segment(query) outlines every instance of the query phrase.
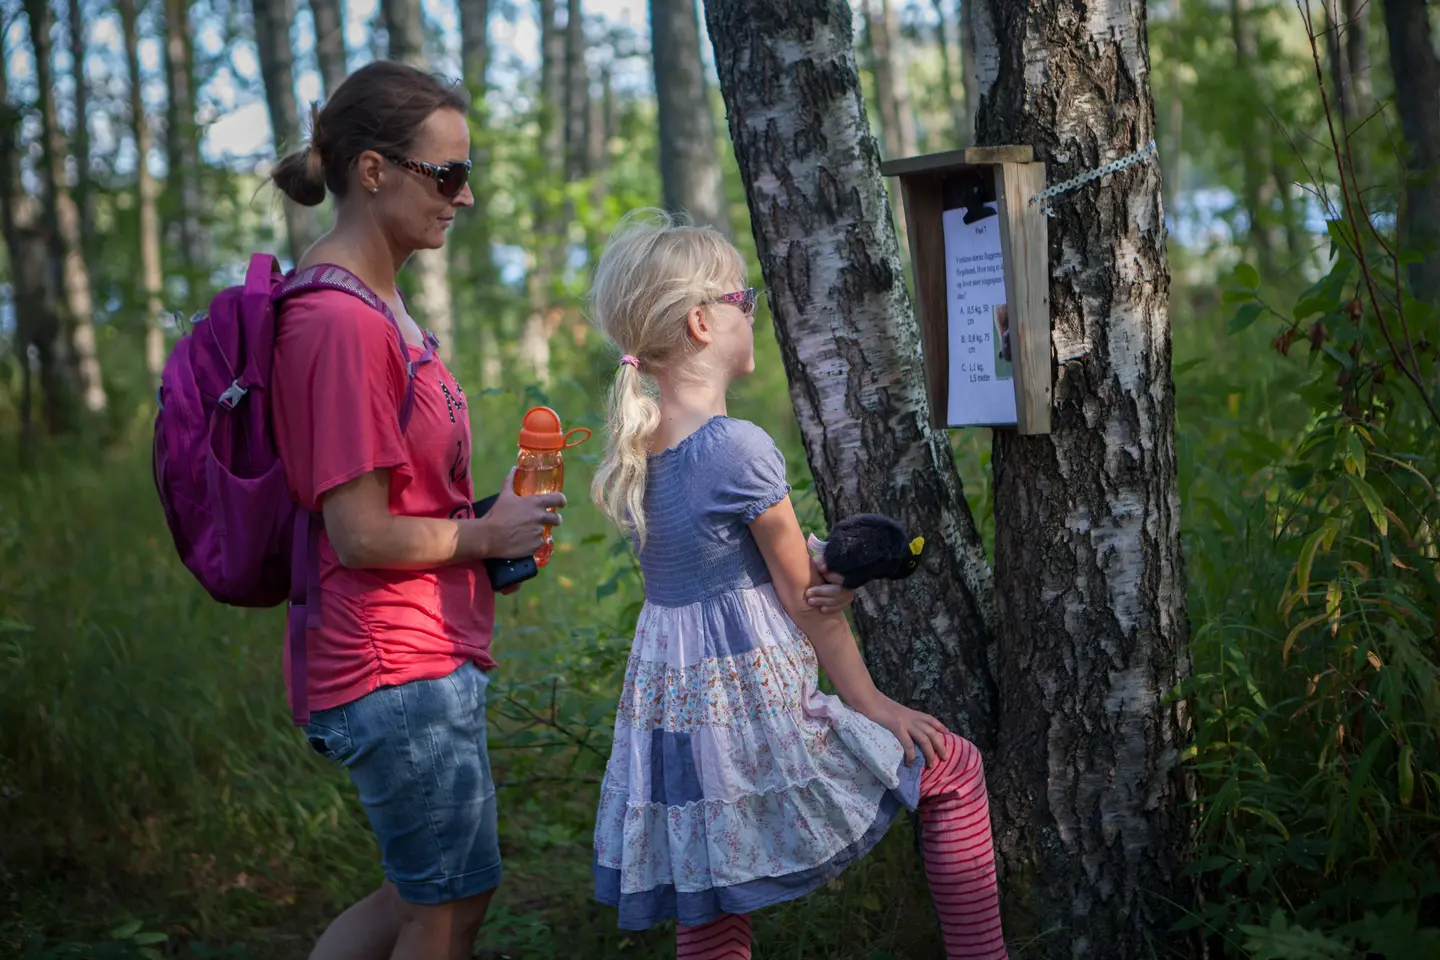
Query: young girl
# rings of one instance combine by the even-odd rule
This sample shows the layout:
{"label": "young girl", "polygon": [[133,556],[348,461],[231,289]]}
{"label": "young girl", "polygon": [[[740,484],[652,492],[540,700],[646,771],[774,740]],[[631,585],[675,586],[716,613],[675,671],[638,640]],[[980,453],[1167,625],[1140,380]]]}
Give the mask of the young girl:
{"label": "young girl", "polygon": [[[640,930],[675,917],[679,958],[750,958],[750,911],[813,892],[871,849],[902,808],[919,809],[927,874],[950,958],[1004,958],[987,799],[978,751],[934,719],[887,698],[873,684],[842,613],[811,606],[806,590],[819,583],[789,496],[783,457],[763,429],[726,416],[727,388],[753,370],[753,289],[746,288],[744,262],[723,236],[656,213],[629,217],[598,263],[592,299],[596,323],[623,353],[610,399],[610,444],[592,490],[597,503],[638,545],[646,593],[617,714],[614,744],[604,780],[594,840],[597,898],[619,908],[621,929]],[[817,659],[841,697],[817,691]],[[658,403],[643,389],[642,374],[656,381]]]}

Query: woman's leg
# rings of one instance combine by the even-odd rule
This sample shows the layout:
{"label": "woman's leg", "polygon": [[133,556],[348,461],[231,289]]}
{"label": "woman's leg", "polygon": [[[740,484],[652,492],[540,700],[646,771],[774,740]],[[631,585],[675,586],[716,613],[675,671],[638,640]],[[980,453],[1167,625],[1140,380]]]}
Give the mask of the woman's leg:
{"label": "woman's leg", "polygon": [[389,960],[468,960],[472,957],[476,939],[490,901],[495,891],[493,889],[474,896],[442,904],[425,906],[401,904],[402,927]]}
{"label": "woman's leg", "polygon": [[921,780],[921,800],[918,812],[922,827],[922,844],[927,878],[941,924],[947,956],[953,960],[1004,960],[1006,955],[999,912],[994,853],[983,768],[979,750],[967,740],[953,735],[947,736],[948,759],[925,770]]}
{"label": "woman's leg", "polygon": [[382,889],[341,916],[317,945],[314,960],[348,957],[440,960],[468,958],[502,871],[496,820],[496,799],[485,740],[485,676],[471,663],[445,677],[381,688],[346,706],[314,714],[307,732],[313,747],[348,769],[381,847],[387,882]]}
{"label": "woman's leg", "polygon": [[677,925],[677,960],[751,960],[751,924],[748,914],[727,914],[710,923],[694,927]]}
{"label": "woman's leg", "polygon": [[310,955],[310,960],[389,960],[401,931],[401,902],[393,885],[386,881],[375,891],[346,910],[328,926]]}

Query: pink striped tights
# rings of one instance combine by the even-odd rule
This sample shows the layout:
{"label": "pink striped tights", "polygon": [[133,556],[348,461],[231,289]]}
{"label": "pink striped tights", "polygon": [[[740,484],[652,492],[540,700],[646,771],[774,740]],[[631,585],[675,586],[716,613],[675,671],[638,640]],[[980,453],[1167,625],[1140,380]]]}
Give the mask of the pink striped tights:
{"label": "pink striped tights", "polygon": [[[952,734],[947,735],[948,760],[926,769],[921,778],[919,810],[926,875],[941,925],[947,957],[951,960],[1003,960],[1007,957],[1002,934],[987,795],[979,750],[968,741]],[[677,960],[748,960],[751,956],[751,924],[747,914],[727,914],[705,925],[677,928]]]}

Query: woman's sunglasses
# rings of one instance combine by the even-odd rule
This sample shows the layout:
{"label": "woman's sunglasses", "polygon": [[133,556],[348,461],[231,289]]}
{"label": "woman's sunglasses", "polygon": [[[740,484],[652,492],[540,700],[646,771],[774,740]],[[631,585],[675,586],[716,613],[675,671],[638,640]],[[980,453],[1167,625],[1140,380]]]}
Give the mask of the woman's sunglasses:
{"label": "woman's sunglasses", "polygon": [[436,181],[439,194],[447,199],[456,197],[466,185],[471,168],[471,161],[452,161],[439,165],[418,160],[400,157],[389,157],[392,163]]}
{"label": "woman's sunglasses", "polygon": [[724,303],[738,306],[746,315],[753,314],[756,302],[756,293],[755,288],[751,287],[743,290],[733,292],[717,297],[715,302]]}

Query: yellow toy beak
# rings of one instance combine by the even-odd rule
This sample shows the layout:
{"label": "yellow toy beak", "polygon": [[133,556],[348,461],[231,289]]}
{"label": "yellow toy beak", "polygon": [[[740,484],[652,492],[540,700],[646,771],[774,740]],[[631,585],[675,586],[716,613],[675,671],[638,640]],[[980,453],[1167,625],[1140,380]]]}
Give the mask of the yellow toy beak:
{"label": "yellow toy beak", "polygon": [[924,537],[917,537],[908,545],[913,556],[919,556],[924,548]]}

